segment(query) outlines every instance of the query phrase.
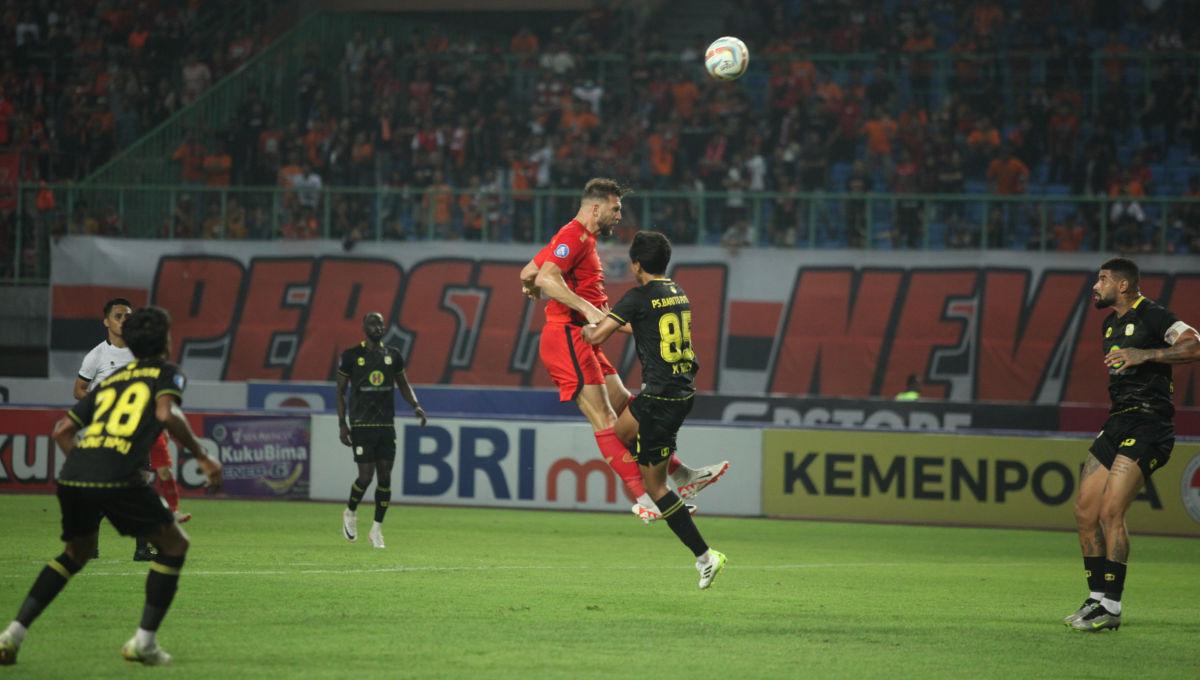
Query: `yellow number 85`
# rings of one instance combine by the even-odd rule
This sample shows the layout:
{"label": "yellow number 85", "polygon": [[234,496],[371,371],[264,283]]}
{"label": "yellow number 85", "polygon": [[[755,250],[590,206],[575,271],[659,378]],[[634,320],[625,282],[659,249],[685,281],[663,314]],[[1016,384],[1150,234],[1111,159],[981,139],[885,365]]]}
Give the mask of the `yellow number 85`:
{"label": "yellow number 85", "polygon": [[681,360],[694,360],[695,356],[691,346],[691,311],[682,311],[680,316],[674,313],[663,314],[659,322],[660,344],[660,352],[663,359],[669,363],[675,363]]}

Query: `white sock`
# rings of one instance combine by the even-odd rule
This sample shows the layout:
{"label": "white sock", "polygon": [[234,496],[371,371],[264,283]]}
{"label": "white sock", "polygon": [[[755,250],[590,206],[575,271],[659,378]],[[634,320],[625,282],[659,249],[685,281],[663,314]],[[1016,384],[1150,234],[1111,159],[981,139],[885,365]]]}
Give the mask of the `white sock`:
{"label": "white sock", "polygon": [[1100,601],[1104,599],[1104,592],[1091,591],[1088,598],[1096,601]]}
{"label": "white sock", "polygon": [[377,521],[373,521],[372,527],[372,531],[381,531],[382,526],[381,522]]}
{"label": "white sock", "polygon": [[27,631],[26,627],[14,619],[9,625],[6,632],[18,647],[23,641]]}
{"label": "white sock", "polygon": [[655,510],[657,513],[658,510],[657,506],[647,493],[644,493],[637,497],[637,502],[644,507],[650,509]]}
{"label": "white sock", "polygon": [[1122,607],[1120,600],[1112,600],[1106,597],[1101,600],[1101,605],[1109,612],[1116,615],[1120,615]]}
{"label": "white sock", "polygon": [[697,558],[697,563],[702,565],[706,565],[712,561],[711,550],[708,550]]}
{"label": "white sock", "polygon": [[140,648],[145,649],[156,645],[156,633],[153,631],[149,631],[139,627],[136,632],[135,637],[135,645]]}

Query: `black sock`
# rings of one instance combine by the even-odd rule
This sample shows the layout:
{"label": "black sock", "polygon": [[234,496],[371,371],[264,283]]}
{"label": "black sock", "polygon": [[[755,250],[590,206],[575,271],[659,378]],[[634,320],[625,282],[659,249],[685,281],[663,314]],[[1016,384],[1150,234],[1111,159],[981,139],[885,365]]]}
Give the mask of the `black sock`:
{"label": "black sock", "polygon": [[362,499],[365,493],[367,484],[360,487],[356,480],[352,485],[347,507],[352,511],[356,511],[358,506]]}
{"label": "black sock", "polygon": [[1105,566],[1106,558],[1102,556],[1084,556],[1083,559],[1085,570],[1084,570],[1090,592],[1095,593],[1101,593],[1105,592]]}
{"label": "black sock", "polygon": [[185,557],[158,554],[151,563],[145,587],[146,597],[140,627],[148,631],[156,631],[170,606],[176,592],[180,573]]}
{"label": "black sock", "polygon": [[708,546],[700,534],[690,514],[683,501],[673,492],[668,492],[665,496],[655,501],[663,517],[677,537],[698,557],[708,551]]}
{"label": "black sock", "polygon": [[50,561],[43,569],[35,581],[20,609],[16,620],[24,626],[28,628],[40,614],[61,591],[73,575],[79,572],[82,567],[76,563],[64,552]]}
{"label": "black sock", "polygon": [[1105,559],[1104,575],[1105,587],[1104,586],[1105,597],[1111,600],[1119,602],[1122,596],[1126,574],[1127,566],[1128,565]]}
{"label": "black sock", "polygon": [[375,494],[375,513],[374,522],[382,522],[389,506],[391,497],[391,492],[390,487],[377,487]]}

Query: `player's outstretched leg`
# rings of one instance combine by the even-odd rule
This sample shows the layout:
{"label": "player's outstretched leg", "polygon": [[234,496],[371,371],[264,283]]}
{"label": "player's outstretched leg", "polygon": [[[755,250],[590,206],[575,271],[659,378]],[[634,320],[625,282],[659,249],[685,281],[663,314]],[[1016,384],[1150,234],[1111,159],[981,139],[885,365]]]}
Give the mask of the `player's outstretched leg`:
{"label": "player's outstretched leg", "polygon": [[15,663],[18,651],[25,638],[28,628],[63,589],[71,578],[83,568],[95,550],[97,534],[93,533],[74,539],[68,543],[63,553],[49,561],[39,574],[21,606],[16,617],[0,635],[0,665],[10,665]]}
{"label": "player's outstretched leg", "polygon": [[145,601],[140,624],[134,636],[123,645],[121,653],[126,660],[147,665],[163,665],[170,662],[171,656],[157,644],[156,633],[169,609],[177,590],[179,578],[189,545],[187,537],[176,523],[159,525],[147,538],[157,547],[157,553],[150,565],[145,587]]}
{"label": "player's outstretched leg", "polygon": [[647,490],[658,498],[655,502],[663,518],[682,543],[692,551],[696,558],[696,567],[700,573],[699,588],[704,589],[709,587],[717,575],[723,570],[726,560],[723,554],[710,548],[701,535],[683,501],[677,494],[669,490],[666,483],[666,471],[667,463],[665,459],[654,465],[640,467]]}
{"label": "player's outstretched leg", "polygon": [[[728,470],[730,466],[729,460],[720,463],[703,467],[696,469],[690,468],[681,464],[675,472],[670,475],[676,486],[679,495],[685,499],[693,499],[704,489],[720,480]],[[673,455],[672,460],[679,460]]]}
{"label": "player's outstretched leg", "polygon": [[698,530],[682,499],[676,493],[668,491],[656,501],[663,518],[683,544],[688,547],[696,557],[696,568],[700,573],[699,588],[706,589],[723,569],[726,561],[724,554],[710,549]]}

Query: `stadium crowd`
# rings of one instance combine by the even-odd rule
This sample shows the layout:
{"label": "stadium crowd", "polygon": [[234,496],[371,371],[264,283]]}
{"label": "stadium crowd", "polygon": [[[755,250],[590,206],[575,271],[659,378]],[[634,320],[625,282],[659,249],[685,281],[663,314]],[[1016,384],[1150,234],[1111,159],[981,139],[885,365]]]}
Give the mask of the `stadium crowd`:
{"label": "stadium crowd", "polygon": [[[899,198],[888,212],[846,199],[829,219],[789,192],[865,192],[1063,196],[1049,213],[1054,248],[1095,248],[1102,221],[1122,250],[1200,251],[1200,210],[1183,203],[1165,207],[1144,197],[1200,196],[1194,169],[1200,150],[1200,110],[1194,49],[1200,36],[1179,27],[1200,24],[1197,5],[1182,0],[1038,2],[1034,0],[917,3],[856,0],[741,0],[732,4],[725,32],[746,37],[758,64],[736,85],[702,78],[702,37],[677,38],[655,29],[661,17],[652,16],[633,32],[601,5],[571,24],[516,31],[503,43],[425,30],[402,36],[358,32],[340,47],[340,60],[325,59],[316,45],[304,59],[292,118],[280,119],[277,106],[251,94],[227,128],[197,130],[173,153],[181,182],[198,186],[276,185],[289,189],[281,218],[249,200],[219,214],[188,196],[167,230],[174,235],[311,237],[322,233],[326,213],[331,233],[353,240],[379,220],[387,237],[402,238],[430,232],[446,237],[480,238],[485,225],[516,241],[532,239],[535,210],[563,211],[553,206],[536,206],[529,189],[575,190],[592,175],[618,176],[643,189],[727,192],[717,200],[654,200],[651,222],[681,241],[692,241],[700,209],[728,243],[864,245],[872,232],[899,247],[920,245],[925,222],[946,247],[1031,247],[1041,214],[1035,202],[970,203]],[[98,116],[113,128],[105,142],[86,141],[89,168],[124,134],[135,136],[166,110],[184,103],[212,79],[196,74],[236,67],[232,47],[210,51],[206,62],[172,44],[161,60],[182,64],[184,89],[156,95],[133,55],[66,71],[88,91],[78,101],[93,106],[116,90],[141,92],[120,106],[126,126],[111,112]],[[382,205],[372,196],[337,193],[325,208],[321,187],[381,187],[397,189]],[[112,24],[82,19],[75,50]],[[160,12],[164,34],[185,29],[178,13]],[[758,191],[787,192],[750,212]],[[240,58],[262,45],[265,36],[248,35]],[[1071,203],[1068,196],[1110,197],[1109,202]],[[596,55],[619,51],[630,58],[608,63]],[[627,211],[627,233],[637,226],[638,211]]]}
{"label": "stadium crowd", "polygon": [[272,39],[263,21],[274,2],[250,4],[252,14],[243,27],[223,25],[221,16],[240,3],[212,0],[10,0],[0,10],[0,151],[20,152],[24,157],[23,178],[28,181],[79,181],[179,109],[189,104],[221,77],[234,71]]}

